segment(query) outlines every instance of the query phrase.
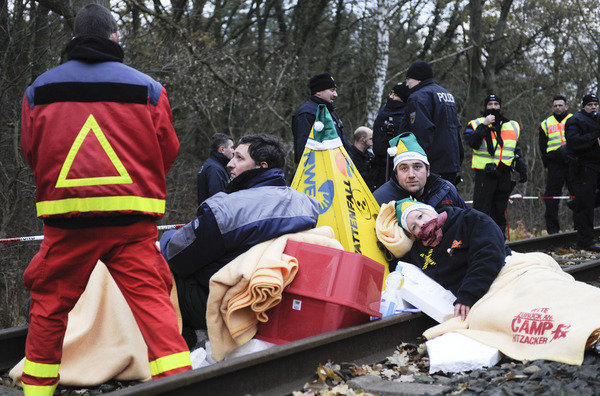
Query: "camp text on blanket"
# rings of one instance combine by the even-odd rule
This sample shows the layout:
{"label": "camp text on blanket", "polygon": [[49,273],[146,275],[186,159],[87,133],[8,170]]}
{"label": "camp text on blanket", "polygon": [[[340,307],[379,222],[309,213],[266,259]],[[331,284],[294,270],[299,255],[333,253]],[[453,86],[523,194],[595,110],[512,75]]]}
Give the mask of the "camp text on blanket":
{"label": "camp text on blanket", "polygon": [[[571,325],[561,324],[557,324],[553,331],[549,331],[554,328],[554,322],[553,315],[549,313],[549,308],[535,308],[528,312],[521,312],[512,320],[511,327],[513,334],[513,342],[534,345],[541,344],[545,344],[561,338],[566,338],[568,332]],[[547,336],[547,331],[550,337]]]}

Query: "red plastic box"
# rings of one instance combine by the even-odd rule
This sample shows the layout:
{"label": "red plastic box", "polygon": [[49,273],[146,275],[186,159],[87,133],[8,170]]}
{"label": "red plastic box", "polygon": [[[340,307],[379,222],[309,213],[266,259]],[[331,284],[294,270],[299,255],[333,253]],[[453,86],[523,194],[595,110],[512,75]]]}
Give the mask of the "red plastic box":
{"label": "red plastic box", "polygon": [[312,244],[288,241],[284,253],[297,258],[299,266],[295,279],[284,291],[282,301],[278,305],[267,312],[269,318],[268,322],[259,324],[256,338],[277,344],[281,344],[369,321],[371,316],[380,318],[379,308],[384,272],[383,265],[363,255]]}

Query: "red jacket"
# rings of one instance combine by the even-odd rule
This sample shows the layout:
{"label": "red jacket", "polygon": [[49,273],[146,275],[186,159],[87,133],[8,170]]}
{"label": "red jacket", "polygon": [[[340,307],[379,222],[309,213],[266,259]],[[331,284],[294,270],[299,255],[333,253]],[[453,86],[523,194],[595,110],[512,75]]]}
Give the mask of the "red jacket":
{"label": "red jacket", "polygon": [[[117,44],[97,37],[75,38],[67,48],[70,61],[43,74],[27,89],[23,100],[21,138],[23,155],[33,171],[37,189],[36,202],[38,217],[106,217],[124,214],[141,214],[160,218],[165,210],[166,183],[165,176],[175,159],[179,148],[179,143],[172,124],[172,114],[165,89],[150,77],[119,62],[123,52]],[[86,50],[95,45],[96,51],[100,46],[100,59],[90,58]]]}

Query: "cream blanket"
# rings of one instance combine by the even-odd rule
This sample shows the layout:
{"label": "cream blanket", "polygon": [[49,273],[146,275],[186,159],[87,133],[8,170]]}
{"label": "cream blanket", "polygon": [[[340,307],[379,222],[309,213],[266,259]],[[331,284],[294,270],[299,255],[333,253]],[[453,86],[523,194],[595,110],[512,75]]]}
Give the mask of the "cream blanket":
{"label": "cream blanket", "polygon": [[[151,378],[146,345],[129,306],[105,265],[99,261],[92,273],[84,292],[68,316],[68,323],[63,344],[63,352],[60,370],[60,384],[72,386],[91,386],[101,384],[113,378],[120,380],[147,380]],[[19,382],[23,371],[24,359],[10,371],[9,375],[15,383]]]}
{"label": "cream blanket", "polygon": [[395,201],[390,201],[390,202],[381,206],[380,211],[377,217],[375,225],[376,234],[378,239],[396,258],[400,258],[410,251],[413,241],[407,234],[403,228],[399,226],[396,218]]}
{"label": "cream blanket", "polygon": [[464,323],[458,318],[453,318],[425,331],[424,336],[429,339],[450,331],[458,332],[499,350],[506,355],[517,360],[550,360],[577,365],[582,363],[586,342],[592,333],[600,327],[600,289],[574,280],[572,276],[562,271],[559,265],[548,255],[541,253],[528,253],[524,254],[513,252],[487,293],[474,304]]}
{"label": "cream blanket", "polygon": [[212,358],[221,362],[230,351],[252,339],[256,333],[258,321],[265,322],[269,319],[264,312],[281,301],[283,288],[292,281],[297,271],[298,264],[296,259],[283,253],[288,240],[310,243],[339,249],[343,249],[342,244],[335,239],[332,227],[326,226],[298,233],[285,235],[256,245],[226,265],[210,278],[206,318],[208,334],[212,349]]}

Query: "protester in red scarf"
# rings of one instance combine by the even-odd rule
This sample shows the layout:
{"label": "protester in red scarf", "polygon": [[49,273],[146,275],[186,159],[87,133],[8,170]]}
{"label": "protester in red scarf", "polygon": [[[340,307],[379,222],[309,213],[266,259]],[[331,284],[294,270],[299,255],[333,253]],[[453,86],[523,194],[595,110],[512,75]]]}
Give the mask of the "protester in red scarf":
{"label": "protester in red scarf", "polygon": [[455,315],[464,319],[475,302],[484,295],[504,264],[505,257],[510,254],[510,249],[505,245],[502,232],[489,216],[473,209],[445,208],[439,215],[431,206],[409,199],[396,202],[396,214],[398,221],[416,240],[405,260],[410,256],[410,262],[418,266],[430,277],[457,296],[455,303]]}

